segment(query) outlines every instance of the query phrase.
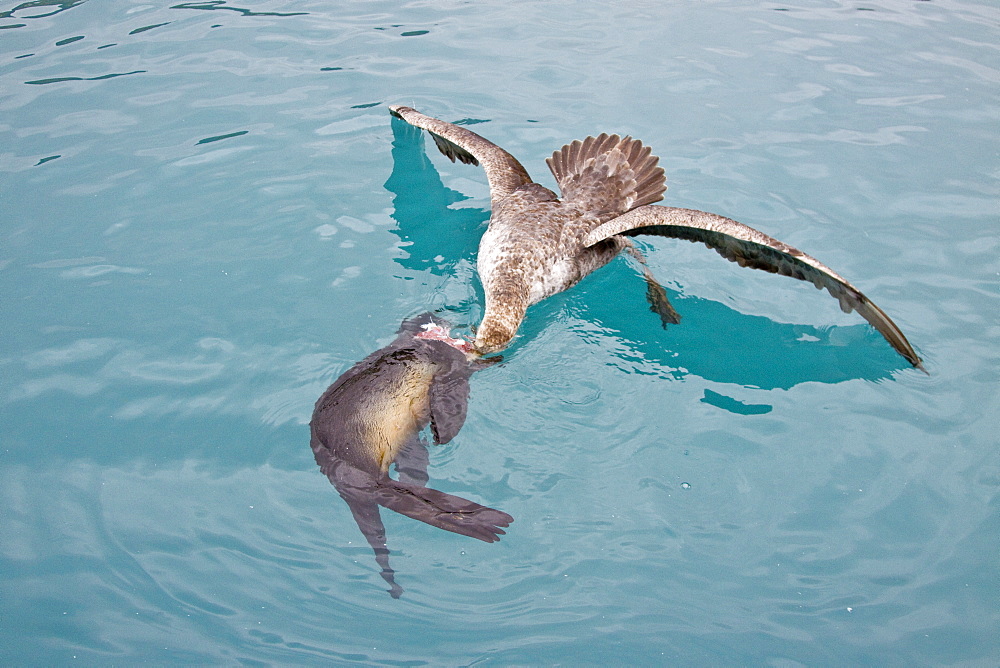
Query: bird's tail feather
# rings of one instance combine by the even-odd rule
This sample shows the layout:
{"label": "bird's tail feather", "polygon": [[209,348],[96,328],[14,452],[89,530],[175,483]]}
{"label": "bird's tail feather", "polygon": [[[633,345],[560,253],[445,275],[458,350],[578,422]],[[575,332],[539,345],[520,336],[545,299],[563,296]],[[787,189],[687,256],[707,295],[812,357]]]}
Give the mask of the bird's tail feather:
{"label": "bird's tail feather", "polygon": [[621,138],[617,135],[600,134],[600,136],[577,140],[556,151],[547,162],[560,187],[564,201],[578,204],[583,208],[604,218],[619,215],[639,206],[659,201],[666,189],[664,170],[658,166],[658,158],[651,154],[651,149],[630,137]]}

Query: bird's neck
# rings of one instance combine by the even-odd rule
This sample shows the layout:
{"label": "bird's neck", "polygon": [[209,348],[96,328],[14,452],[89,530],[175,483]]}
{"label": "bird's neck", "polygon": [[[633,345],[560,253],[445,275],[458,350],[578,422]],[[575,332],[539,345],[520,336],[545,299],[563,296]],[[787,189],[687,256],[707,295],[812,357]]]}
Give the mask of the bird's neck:
{"label": "bird's neck", "polygon": [[477,330],[474,347],[481,353],[488,353],[497,352],[507,347],[515,335],[524,317],[527,307],[526,299],[505,300],[498,304],[492,303],[488,298],[485,314]]}

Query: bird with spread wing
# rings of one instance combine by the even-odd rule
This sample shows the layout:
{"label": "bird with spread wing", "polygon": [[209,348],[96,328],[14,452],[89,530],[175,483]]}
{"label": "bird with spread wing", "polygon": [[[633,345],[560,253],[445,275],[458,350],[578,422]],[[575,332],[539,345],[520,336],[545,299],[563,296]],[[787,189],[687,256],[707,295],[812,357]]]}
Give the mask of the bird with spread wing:
{"label": "bird with spread wing", "polygon": [[[655,205],[666,189],[664,172],[650,148],[631,138],[605,134],[564,145],[546,161],[558,184],[562,197],[532,180],[522,165],[510,153],[466,128],[427,116],[407,106],[395,105],[389,109],[395,117],[429,132],[441,152],[452,160],[484,167],[489,184],[492,211],[489,225],[480,242],[477,267],[487,300],[482,320],[476,331],[474,349],[481,354],[497,352],[511,343],[530,305],[569,288],[625,250],[642,260],[629,236],[654,235],[699,242],[740,265],[796,278],[826,289],[846,312],[856,311],[883,335],[890,345],[914,366],[923,370],[921,359],[892,320],[851,283],[808,254],[727,217],[696,210]],[[665,324],[679,320],[665,293],[643,264],[650,302]]]}

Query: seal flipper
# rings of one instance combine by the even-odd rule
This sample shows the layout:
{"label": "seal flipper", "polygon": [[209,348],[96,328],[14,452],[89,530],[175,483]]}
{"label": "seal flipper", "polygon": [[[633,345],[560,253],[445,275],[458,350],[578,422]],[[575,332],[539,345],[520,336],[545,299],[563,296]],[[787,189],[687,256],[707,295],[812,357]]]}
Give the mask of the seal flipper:
{"label": "seal flipper", "polygon": [[505,533],[500,527],[507,527],[514,519],[508,514],[459,497],[447,494],[433,489],[387,479],[380,484],[374,498],[379,504],[399,513],[442,529],[488,542],[495,542]]}
{"label": "seal flipper", "polygon": [[469,362],[463,358],[453,359],[451,368],[436,375],[429,392],[431,423],[435,443],[439,445],[448,443],[458,434],[465,422],[470,391],[469,376],[475,372],[486,368],[502,361],[501,355]]}
{"label": "seal flipper", "polygon": [[379,507],[375,500],[375,494],[360,494],[341,491],[342,498],[346,501],[359,528],[364,535],[375,554],[376,561],[382,569],[380,575],[390,587],[389,592],[393,598],[399,598],[404,590],[394,579],[394,572],[389,563],[389,551],[387,547],[385,530],[379,514]]}
{"label": "seal flipper", "polygon": [[855,310],[883,335],[893,348],[915,367],[926,372],[919,357],[902,332],[885,313],[845,279],[809,255],[746,225],[719,215],[696,210],[650,205],[639,207],[606,222],[592,230],[584,240],[584,245],[589,247],[615,235],[637,236],[644,233],[703,243],[727,259],[740,265],[788,276],[812,283],[818,288],[824,288],[838,300],[844,313]]}
{"label": "seal flipper", "polygon": [[411,483],[418,486],[425,487],[429,479],[428,471],[429,455],[427,448],[416,434],[402,446],[395,460],[395,465],[400,481]]}
{"label": "seal flipper", "polygon": [[454,369],[440,377],[436,376],[429,393],[432,432],[436,443],[440,445],[450,442],[458,433],[464,424],[467,413],[467,406],[470,389],[468,378],[468,371],[464,369]]}

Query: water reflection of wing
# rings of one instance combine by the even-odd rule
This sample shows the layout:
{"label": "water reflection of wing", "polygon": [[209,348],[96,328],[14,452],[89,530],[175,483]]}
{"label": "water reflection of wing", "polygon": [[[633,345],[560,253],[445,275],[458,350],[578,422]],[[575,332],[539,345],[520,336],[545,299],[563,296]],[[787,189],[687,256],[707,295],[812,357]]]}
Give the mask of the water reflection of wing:
{"label": "water reflection of wing", "polygon": [[758,269],[812,283],[818,288],[824,288],[838,300],[844,312],[856,311],[883,335],[889,343],[915,367],[924,370],[920,359],[902,332],[886,313],[854,286],[827,266],[802,251],[732,219],[703,211],[655,205],[648,205],[636,208],[592,230],[585,240],[585,245],[590,246],[618,234],[631,236],[649,234],[703,243],[727,259],[745,267]]}
{"label": "water reflection of wing", "polygon": [[392,232],[408,245],[403,246],[408,257],[397,258],[397,262],[406,268],[415,271],[428,270],[437,275],[449,275],[460,260],[470,260],[474,257],[482,231],[481,226],[489,217],[489,210],[474,208],[448,208],[453,204],[470,198],[461,193],[446,187],[426,154],[422,130],[392,117],[393,142],[392,147],[393,171],[383,186],[393,194],[394,211],[392,216],[398,225]]}
{"label": "water reflection of wing", "polygon": [[[581,308],[580,318],[598,325],[599,338],[612,335],[623,349],[618,353],[617,366],[639,373],[657,373],[678,378],[691,375],[715,382],[768,389],[787,389],[804,382],[836,383],[855,379],[878,380],[890,377],[893,371],[909,368],[908,364],[884,343],[880,335],[865,324],[825,327],[775,322],[767,317],[743,314],[722,303],[668,291],[670,298],[682,316],[681,324],[661,329],[657,320],[649,317],[641,300],[599,299],[604,287]],[[611,289],[607,294],[622,294]],[[620,280],[632,279],[623,275]]]}

